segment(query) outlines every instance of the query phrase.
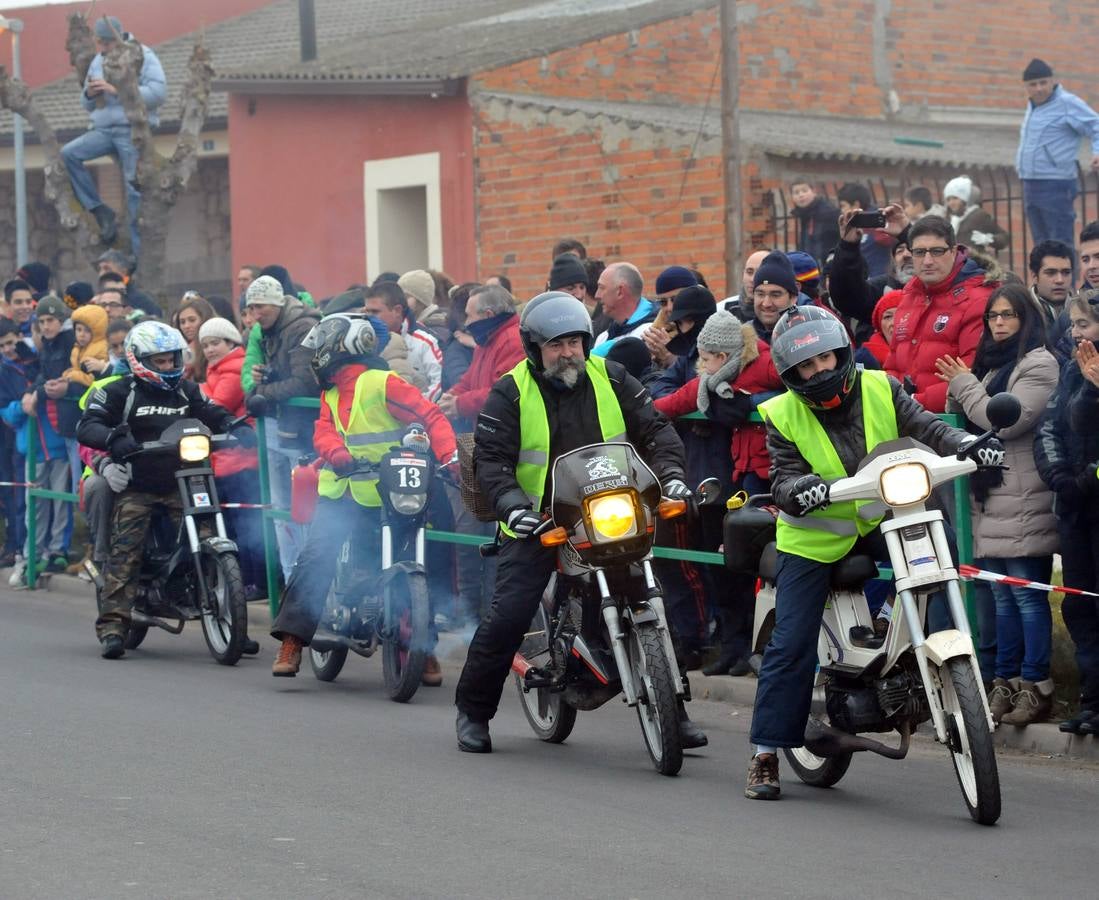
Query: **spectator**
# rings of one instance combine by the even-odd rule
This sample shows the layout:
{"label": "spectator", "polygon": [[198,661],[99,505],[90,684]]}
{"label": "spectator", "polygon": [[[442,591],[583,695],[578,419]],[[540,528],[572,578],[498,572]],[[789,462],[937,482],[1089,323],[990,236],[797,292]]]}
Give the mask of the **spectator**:
{"label": "spectator", "polygon": [[198,338],[200,328],[203,323],[218,316],[213,307],[200,295],[193,291],[189,291],[184,294],[176,313],[172,316],[171,325],[181,333],[188,344],[189,356],[186,361],[183,377],[200,384],[205,381],[206,363]]}
{"label": "spectator", "polygon": [[134,311],[129,305],[124,288],[111,286],[102,289],[94,298],[94,302],[105,310],[110,322],[119,321],[131,321],[131,316]]}
{"label": "spectator", "polygon": [[771,334],[781,314],[790,307],[796,305],[800,291],[795,272],[787,256],[781,251],[776,250],[769,253],[759,265],[753,278],[753,300],[754,316],[751,322],[759,338],[770,344]]}
{"label": "spectator", "polygon": [[36,299],[49,293],[52,273],[48,265],[40,262],[27,262],[16,271],[15,277],[26,281],[32,288]]}
{"label": "spectator", "polygon": [[239,326],[239,319],[237,311],[232,302],[225,297],[220,295],[211,295],[204,298],[213,309],[216,317],[223,318],[233,323],[235,327]]}
{"label": "spectator", "polygon": [[118,277],[131,307],[147,316],[157,318],[162,317],[162,311],[153,299],[138,288],[134,277],[135,265],[134,258],[126,255],[120,251],[111,249],[100,255],[96,262],[97,274],[100,278],[100,289],[105,285],[101,277],[108,273]]}
{"label": "spectator", "polygon": [[602,305],[603,311],[612,321],[610,327],[596,337],[592,351],[596,356],[604,356],[610,348],[610,342],[621,336],[641,337],[649,324],[655,320],[657,313],[656,306],[642,296],[643,280],[637,267],[627,262],[618,262],[607,266],[599,279],[596,298]]}
{"label": "spectator", "polygon": [[500,274],[495,274],[486,278],[484,283],[486,286],[493,285],[497,285],[503,287],[509,294],[513,293],[512,288],[512,284],[510,280],[506,275]]}
{"label": "spectator", "polygon": [[581,260],[587,259],[587,252],[585,247],[580,241],[570,238],[565,238],[560,240],[554,245],[551,258],[555,259],[563,253],[571,253]]}
{"label": "spectator", "polygon": [[89,282],[71,282],[63,289],[62,298],[70,310],[75,310],[80,307],[92,303],[95,295],[95,289]]}
{"label": "spectator", "polygon": [[1075,254],[1072,248],[1058,241],[1047,240],[1036,244],[1031,250],[1028,262],[1032,279],[1031,294],[1047,317],[1049,342],[1061,363],[1071,355],[1073,347],[1069,333],[1070,327],[1065,305],[1071,293]]}
{"label": "spectator", "polygon": [[126,365],[124,347],[125,338],[133,326],[128,320],[122,319],[118,320],[109,320],[107,328],[108,360],[108,368],[99,373],[104,376],[116,372],[120,364]]}
{"label": "spectator", "polygon": [[608,352],[606,358],[611,361],[617,362],[624,366],[628,373],[638,380],[647,389],[651,389],[660,378],[662,370],[654,364],[648,349],[642,340],[634,337],[625,337],[617,340]]}
{"label": "spectator", "polygon": [[1079,258],[1084,288],[1099,289],[1099,219],[1085,226],[1081,231],[1079,246]]}
{"label": "spectator", "polygon": [[375,283],[364,292],[364,308],[367,313],[383,321],[389,330],[392,344],[400,336],[406,346],[409,362],[415,375],[414,382],[419,390],[429,399],[437,398],[441,390],[442,354],[437,341],[433,335],[417,323],[409,307],[409,301],[399,285],[391,282]]}
{"label": "spectator", "polygon": [[[862,231],[859,248],[865,262],[870,277],[878,277],[886,274],[889,265],[894,238],[881,228]],[[856,211],[871,211],[874,207],[872,195],[866,186],[856,183],[846,183],[839,190],[837,196],[841,213]]]}
{"label": "spectator", "polygon": [[242,309],[246,308],[246,294],[248,286],[259,276],[262,267],[252,264],[247,264],[240,267],[236,277],[236,294],[238,298],[238,307]]}
{"label": "spectator", "polygon": [[587,272],[583,262],[574,253],[564,253],[554,258],[548,278],[546,289],[550,291],[562,291],[570,294],[583,302],[587,300]]}
{"label": "spectator", "polygon": [[[985,323],[972,366],[946,355],[935,363],[939,377],[948,383],[948,411],[964,413],[968,431],[979,434],[992,427],[985,412],[992,396],[1007,390],[1019,399],[1023,411],[1018,423],[998,432],[1005,449],[1005,469],[982,469],[970,476],[973,552],[977,566],[1008,576],[1048,583],[1052,572],[1052,556],[1058,546],[1051,494],[1039,475],[1034,456],[1034,434],[1058,383],[1059,366],[1048,345],[1046,316],[1024,286],[1008,284],[992,292],[985,308]],[[1053,683],[1049,676],[1052,636],[1052,616],[1046,591],[994,582],[995,616],[978,618],[980,631],[995,626],[997,648],[994,681],[989,703],[994,721],[1023,726],[1046,719],[1052,709]]]}
{"label": "spectator", "polygon": [[608,329],[611,324],[611,320],[602,309],[602,304],[597,300],[598,284],[601,276],[606,267],[602,260],[586,258],[582,261],[585,268],[586,276],[586,291],[583,301],[592,319],[593,334],[597,335]]}
{"label": "spectator", "polygon": [[745,261],[742,271],[741,293],[725,299],[722,303],[722,308],[734,314],[742,321],[750,321],[754,316],[753,294],[755,271],[767,256],[770,251],[764,250],[757,250],[750,254]]}
{"label": "spectator", "polygon": [[4,297],[9,309],[10,318],[18,328],[21,339],[21,346],[17,348],[21,356],[25,359],[35,355],[36,351],[33,340],[32,329],[32,317],[34,313],[36,304],[30,284],[21,279],[11,279],[4,284]]}
{"label": "spectator", "polygon": [[471,292],[482,286],[475,282],[467,282],[453,288],[450,293],[450,306],[447,317],[447,329],[451,338],[441,347],[443,355],[441,386],[444,393],[450,390],[461,378],[469,368],[476,345],[474,338],[466,329],[469,318],[468,303]]}
{"label": "spectator", "polygon": [[[120,162],[126,193],[131,236],[131,251],[134,258],[139,258],[140,244],[138,225],[141,195],[137,187],[138,153],[131,140],[131,127],[127,113],[118,96],[117,88],[104,78],[104,56],[112,50],[117,40],[132,41],[134,37],[122,31],[121,23],[114,17],[102,17],[95,24],[94,30],[97,53],[89,65],[81,97],[85,110],[91,114],[91,129],[65,145],[61,151],[77,200],[96,218],[102,241],[108,245],[114,244],[117,234],[116,213],[101,200],[93,178],[83,163],[108,155],[116,156]],[[142,45],[143,60],[138,82],[141,99],[146,106],[149,125],[155,128],[159,121],[157,110],[166,98],[165,76],[158,57],[149,46]]]}
{"label": "spectator", "polygon": [[70,366],[61,376],[71,383],[89,387],[95,379],[96,375],[107,367],[108,357],[107,332],[108,316],[105,310],[95,305],[87,305],[72,312],[72,318],[75,343],[71,351]]}
{"label": "spectator", "polygon": [[[32,356],[28,361],[20,356],[21,336],[18,328],[12,320],[0,317],[0,426],[0,482],[22,482],[25,478],[25,457],[17,448],[22,444],[22,431],[14,424],[23,419],[22,399],[36,379],[37,362]],[[26,536],[25,525],[25,489],[10,485],[0,488],[6,529],[0,567],[13,567],[17,556],[21,557]]]}
{"label": "spectator", "polygon": [[969,177],[963,175],[949,181],[944,190],[944,201],[949,211],[951,224],[955,231],[957,242],[964,246],[978,249],[993,256],[1010,243],[1010,235],[995,222],[990,214],[979,205],[980,193]]}
{"label": "spectator", "polygon": [[791,181],[791,196],[796,206],[790,212],[798,222],[797,249],[806,253],[818,260],[823,259],[839,240],[839,233],[837,223],[839,212],[825,197],[818,195],[812,184],[806,179]]}
{"label": "spectator", "polygon": [[1073,202],[1078,192],[1077,153],[1081,136],[1090,139],[1092,157],[1091,168],[1099,172],[1099,115],[1084,102],[1055,82],[1053,70],[1043,60],[1035,58],[1027,65],[1022,77],[1028,97],[1016,159],[1016,170],[1023,184],[1024,205],[1033,240],[1037,243],[1051,238],[1072,246],[1075,216]]}
{"label": "spectator", "polygon": [[794,271],[799,291],[799,304],[809,301],[821,305],[821,277],[820,266],[816,259],[809,254],[802,251],[790,251],[786,255]]}
{"label": "spectator", "polygon": [[668,318],[675,297],[682,289],[698,285],[697,278],[691,270],[681,266],[670,266],[663,270],[657,278],[655,285],[655,301],[659,308],[656,319],[643,333],[641,337],[657,366],[665,368],[673,364],[677,357],[667,349],[667,344],[678,332],[674,324]]}
{"label": "spectator", "polygon": [[407,272],[396,282],[405,294],[409,310],[417,323],[424,329],[434,336],[440,348],[440,363],[441,361],[441,347],[449,341],[450,333],[447,327],[447,310],[436,302],[436,282],[430,272],[420,269]]}
{"label": "spectator", "polygon": [[945,218],[947,214],[946,208],[940,204],[935,203],[930,189],[922,185],[918,185],[910,188],[905,192],[903,208],[909,220],[914,222],[926,215],[937,215]]}
{"label": "spectator", "polygon": [[[1099,343],[1099,293],[1087,291],[1066,303],[1078,352],[1062,366],[1060,381],[1035,438],[1034,454],[1039,473],[1054,494],[1054,504],[1063,569],[1063,585],[1089,591],[1099,591],[1099,509],[1095,461],[1099,460],[1099,367],[1094,344]],[[1099,735],[1099,606],[1095,598],[1066,594],[1062,602],[1062,616],[1075,645],[1081,692],[1079,713],[1061,724],[1061,731]]]}
{"label": "spectator", "polygon": [[870,339],[866,341],[861,349],[866,349],[874,357],[880,368],[884,365],[890,351],[895,313],[903,297],[903,292],[898,289],[884,294],[875,306],[872,321],[874,332]]}

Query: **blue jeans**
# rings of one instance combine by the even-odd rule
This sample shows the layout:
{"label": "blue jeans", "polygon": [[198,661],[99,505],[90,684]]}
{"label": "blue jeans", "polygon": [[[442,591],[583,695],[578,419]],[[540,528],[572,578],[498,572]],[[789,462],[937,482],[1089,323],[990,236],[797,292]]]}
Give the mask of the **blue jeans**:
{"label": "blue jeans", "polygon": [[[265,420],[265,426],[270,498],[273,508],[289,510],[291,502],[291,471],[301,451],[282,447],[278,436],[277,421],[273,416]],[[305,529],[295,522],[275,519],[274,527],[281,568],[285,579],[289,579],[292,569],[305,543]]]}
{"label": "blue jeans", "polygon": [[[993,583],[991,589],[996,601],[997,650],[995,673],[997,677],[1008,679],[1020,676],[1025,680],[1035,682],[1042,681],[1049,677],[1052,636],[1052,616],[1047,591]],[[1052,569],[1052,556],[1005,558],[992,558],[984,560],[990,570],[1013,577],[1048,583]]]}
{"label": "blue jeans", "polygon": [[135,259],[139,257],[140,243],[137,224],[140,207],[141,195],[134,185],[136,179],[138,155],[132,143],[130,125],[88,131],[63,146],[61,151],[76,198],[84,208],[90,211],[103,204],[93,178],[83,163],[109,155],[115,156],[121,165],[127,197],[127,205],[131,236],[131,254]]}
{"label": "blue jeans", "polygon": [[[982,678],[986,683],[991,682],[995,675],[997,648],[997,631],[996,602],[989,582],[974,580],[969,584],[975,613],[978,634],[977,639],[977,657]],[[974,559],[974,566],[992,571],[1001,571],[994,565],[988,565],[989,561],[984,559]]]}
{"label": "blue jeans", "polygon": [[1059,240],[1071,247],[1075,247],[1075,214],[1073,203],[1078,192],[1077,179],[1060,180],[1028,179],[1023,181],[1024,206],[1032,237],[1032,246],[1044,240]]}

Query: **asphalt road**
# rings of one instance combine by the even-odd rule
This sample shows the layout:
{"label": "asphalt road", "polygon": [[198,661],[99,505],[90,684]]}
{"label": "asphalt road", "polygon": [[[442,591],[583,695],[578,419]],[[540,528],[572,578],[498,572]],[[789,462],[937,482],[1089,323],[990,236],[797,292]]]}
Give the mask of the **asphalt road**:
{"label": "asphalt road", "polygon": [[945,750],[921,744],[905,762],[859,757],[841,786],[824,792],[799,785],[786,769],[781,803],[748,802],[741,796],[747,758],[747,709],[695,701],[691,713],[709,731],[711,746],[687,759],[681,777],[664,779],[650,768],[634,715],[616,702],[582,715],[568,744],[550,747],[533,739],[510,688],[492,730],[496,751],[488,757],[460,754],[453,739],[452,670],[442,690],[424,689],[405,707],[382,698],[380,660],[352,658],[336,684],[320,684],[306,667],[296,680],[271,679],[274,642],[262,635],[263,654],[230,670],[214,664],[193,624],[178,638],[159,632],[118,663],[100,660],[92,628],[93,602],[70,588],[63,594],[0,592],[0,722],[0,898],[379,897],[929,897],[1095,897],[1099,771],[1064,761],[1001,755],[1004,815],[998,828],[977,827],[965,811]]}

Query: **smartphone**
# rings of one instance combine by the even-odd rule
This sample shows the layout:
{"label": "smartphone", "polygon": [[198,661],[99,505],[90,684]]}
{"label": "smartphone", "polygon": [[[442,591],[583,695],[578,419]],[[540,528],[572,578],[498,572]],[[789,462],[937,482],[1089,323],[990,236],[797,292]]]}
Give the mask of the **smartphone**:
{"label": "smartphone", "polygon": [[885,227],[886,223],[886,217],[882,210],[878,209],[858,212],[849,222],[850,227],[865,229],[881,229]]}

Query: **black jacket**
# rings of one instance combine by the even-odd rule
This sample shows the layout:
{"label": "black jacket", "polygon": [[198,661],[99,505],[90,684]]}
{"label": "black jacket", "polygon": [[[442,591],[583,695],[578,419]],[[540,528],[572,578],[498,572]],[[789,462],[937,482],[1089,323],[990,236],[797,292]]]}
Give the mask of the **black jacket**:
{"label": "black jacket", "polygon": [[903,287],[902,283],[891,276],[877,276],[868,280],[866,264],[858,244],[840,241],[837,246],[829,276],[829,295],[833,304],[842,314],[868,323],[872,321],[874,307],[885,292]]}
{"label": "black jacket", "polygon": [[1035,433],[1034,456],[1039,475],[1055,494],[1054,513],[1063,521],[1074,521],[1081,517],[1091,522],[1099,518],[1099,484],[1091,488],[1096,479],[1082,479],[1094,493],[1087,497],[1077,488],[1075,480],[1086,472],[1088,466],[1099,461],[1099,390],[1083,378],[1077,363],[1071,359],[1062,365],[1061,376],[1056,390],[1051,398],[1041,424]]}
{"label": "black jacket", "polygon": [[[138,443],[158,440],[167,427],[182,418],[198,418],[215,433],[226,433],[234,417],[221,406],[207,399],[196,384],[187,380],[181,381],[175,392],[162,390],[130,375],[95,390],[90,397],[77,430],[78,442],[95,449],[109,451],[111,441],[128,430]],[[163,494],[176,490],[175,472],[180,468],[178,456],[170,451],[162,454],[144,454],[133,458],[132,486],[135,490]]]}
{"label": "black jacket", "polygon": [[818,196],[808,207],[794,207],[790,212],[799,223],[797,245],[798,249],[811,254],[821,265],[840,238],[838,222],[840,211],[823,197]]}
{"label": "black jacket", "polygon": [[[492,388],[476,422],[474,458],[475,473],[481,489],[486,493],[500,520],[505,520],[512,510],[529,506],[529,500],[517,482],[515,472],[521,442],[518,387],[509,373],[500,378]],[[670,422],[655,410],[647,390],[617,362],[606,361],[607,373],[619,402],[626,426],[628,439],[663,482],[673,478],[684,479],[684,446]],[[561,454],[589,444],[602,442],[594,389],[587,377],[572,390],[559,390],[545,383],[540,373],[534,373],[545,403],[550,433],[550,464],[547,469],[547,484],[543,494],[543,507],[550,502],[549,480],[552,474],[552,462]]]}
{"label": "black jacket", "polygon": [[79,383],[70,383],[67,394],[58,400],[50,400],[45,393],[44,385],[46,381],[61,378],[64,372],[71,367],[71,352],[75,343],[75,334],[73,330],[63,330],[53,339],[42,339],[38,362],[39,373],[34,386],[37,394],[38,409],[48,411],[48,404],[56,404],[56,431],[64,438],[74,438],[80,417],[79,400],[87,388]]}

